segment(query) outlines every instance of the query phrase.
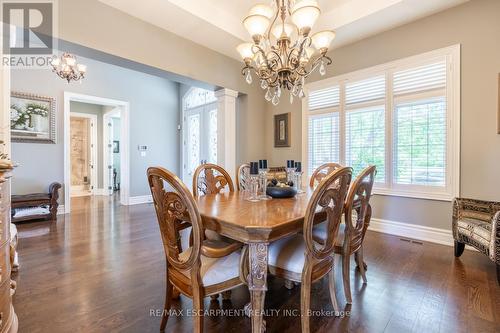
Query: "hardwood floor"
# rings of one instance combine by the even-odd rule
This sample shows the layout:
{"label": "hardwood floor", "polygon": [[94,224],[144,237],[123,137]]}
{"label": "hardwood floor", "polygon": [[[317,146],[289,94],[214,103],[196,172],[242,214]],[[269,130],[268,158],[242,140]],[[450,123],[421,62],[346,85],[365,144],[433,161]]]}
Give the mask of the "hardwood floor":
{"label": "hardwood floor", "polygon": [[[71,216],[59,216],[57,223],[42,222],[18,225],[20,269],[14,277],[19,283],[14,303],[19,320],[20,332],[158,332],[161,318],[150,314],[163,309],[165,285],[165,260],[156,219],[152,205],[117,206],[104,197],[73,199]],[[472,251],[466,251],[459,260],[454,259],[453,248],[430,243],[422,245],[401,240],[397,237],[368,231],[365,249],[368,284],[363,286],[359,272],[352,271],[353,306],[344,309],[351,312],[342,318],[327,316],[315,316],[311,321],[311,332],[500,332],[500,289],[496,283],[495,265],[484,256]],[[300,317],[292,315],[300,312],[300,285],[287,291],[282,280],[271,277],[266,298],[266,310],[281,311],[281,316],[266,316],[268,332],[300,332]],[[205,332],[250,332],[250,319],[236,313],[238,317],[211,316],[205,318]],[[240,311],[249,300],[248,290],[242,287],[233,292],[231,301],[210,302],[209,298],[204,301],[206,309]],[[167,332],[191,332],[192,321],[185,313],[191,306],[191,301],[185,297],[173,302],[175,310],[184,310],[184,316],[169,318]],[[313,284],[311,309],[331,311],[327,280]],[[344,301],[341,283],[337,283],[337,294],[341,305]],[[337,280],[342,279],[338,264],[336,270]],[[285,310],[289,311],[288,316],[282,316]]]}

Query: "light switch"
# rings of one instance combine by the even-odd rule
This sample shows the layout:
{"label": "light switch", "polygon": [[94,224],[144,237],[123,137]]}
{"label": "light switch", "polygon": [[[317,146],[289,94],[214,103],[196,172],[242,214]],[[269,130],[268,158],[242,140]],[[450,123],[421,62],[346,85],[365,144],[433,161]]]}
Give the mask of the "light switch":
{"label": "light switch", "polygon": [[146,155],[146,151],[142,151],[140,152],[141,156],[141,157],[145,157]]}

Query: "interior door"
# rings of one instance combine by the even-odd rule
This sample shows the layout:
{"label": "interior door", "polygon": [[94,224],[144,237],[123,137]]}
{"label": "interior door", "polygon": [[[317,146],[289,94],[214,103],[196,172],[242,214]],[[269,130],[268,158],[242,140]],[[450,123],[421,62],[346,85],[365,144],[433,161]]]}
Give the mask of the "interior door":
{"label": "interior door", "polygon": [[103,175],[103,179],[106,178],[106,181],[104,181],[104,186],[106,187],[104,190],[107,195],[113,194],[113,174],[114,170],[113,151],[113,125],[112,118],[108,116],[106,119],[105,126],[106,134],[104,139],[106,140],[105,145],[106,153],[104,154],[106,159],[104,162],[105,167],[105,171]]}

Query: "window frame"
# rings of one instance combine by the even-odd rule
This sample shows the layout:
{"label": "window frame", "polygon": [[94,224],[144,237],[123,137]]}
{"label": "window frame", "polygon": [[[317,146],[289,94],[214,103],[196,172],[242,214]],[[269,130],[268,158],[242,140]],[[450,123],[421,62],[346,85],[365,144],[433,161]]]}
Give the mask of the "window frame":
{"label": "window frame", "polygon": [[[461,46],[458,44],[364,69],[309,83],[305,87],[307,91],[324,89],[338,84],[340,88],[340,106],[309,111],[308,106],[308,93],[302,101],[302,158],[305,175],[309,175],[308,165],[309,147],[308,139],[309,115],[324,113],[330,113],[334,110],[339,112],[339,146],[340,161],[333,161],[345,165],[346,155],[346,112],[356,104],[345,106],[345,85],[349,82],[357,81],[384,74],[386,78],[385,111],[385,183],[375,183],[373,194],[445,201],[449,201],[460,195],[460,118],[461,114],[460,95],[460,69],[461,57],[460,52]],[[443,96],[444,92],[446,103],[447,132],[446,137],[446,178],[444,187],[398,184],[394,184],[394,163],[393,159],[394,151],[393,122],[396,105],[404,101],[408,102],[427,97]],[[395,96],[393,92],[393,81],[394,73],[400,71],[440,61],[446,60],[446,84],[444,88]],[[376,103],[380,103],[379,99]]]}

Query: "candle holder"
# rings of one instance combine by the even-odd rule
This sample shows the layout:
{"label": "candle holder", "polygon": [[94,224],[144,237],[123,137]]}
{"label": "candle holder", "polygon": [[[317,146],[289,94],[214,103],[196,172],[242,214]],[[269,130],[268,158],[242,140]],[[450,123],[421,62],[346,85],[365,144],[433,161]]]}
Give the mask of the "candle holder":
{"label": "candle holder", "polygon": [[286,176],[287,182],[291,182],[290,181],[294,182],[295,180],[295,176],[294,176],[296,169],[293,167],[287,167],[286,170]]}
{"label": "candle holder", "polygon": [[260,186],[261,195],[260,193],[259,199],[264,200],[269,200],[273,199],[271,197],[267,195],[267,174],[269,170],[270,169],[264,168],[260,169],[259,170],[259,174]]}
{"label": "candle holder", "polygon": [[246,200],[253,202],[257,202],[260,201],[258,190],[259,190],[259,175],[251,174],[249,178],[250,188],[250,195]]}
{"label": "candle holder", "polygon": [[303,172],[301,171],[295,171],[294,175],[295,177],[294,186],[296,189],[298,194],[303,193],[305,193],[304,189],[303,191],[302,188],[302,178]]}

